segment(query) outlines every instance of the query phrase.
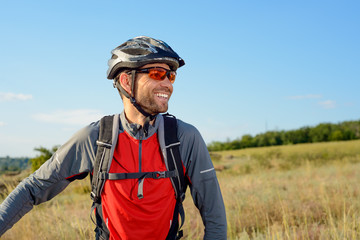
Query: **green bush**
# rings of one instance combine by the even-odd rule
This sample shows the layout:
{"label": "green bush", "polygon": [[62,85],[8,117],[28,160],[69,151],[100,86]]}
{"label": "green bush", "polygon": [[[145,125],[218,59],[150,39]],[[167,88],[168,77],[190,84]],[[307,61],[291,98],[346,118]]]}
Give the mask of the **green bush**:
{"label": "green bush", "polygon": [[52,155],[56,152],[59,147],[60,146],[55,146],[51,149],[47,149],[43,147],[33,149],[41,153],[37,157],[30,159],[32,172],[33,171],[35,171],[44,163],[49,159],[50,159]]}

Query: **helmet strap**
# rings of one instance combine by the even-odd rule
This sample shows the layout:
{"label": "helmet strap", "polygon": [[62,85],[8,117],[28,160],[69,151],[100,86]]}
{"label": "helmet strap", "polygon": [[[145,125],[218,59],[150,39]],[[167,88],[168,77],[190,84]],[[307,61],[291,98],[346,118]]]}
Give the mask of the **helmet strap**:
{"label": "helmet strap", "polygon": [[131,83],[130,81],[131,87],[131,99],[132,97],[135,101],[135,93],[134,88],[135,90],[135,83],[136,71],[135,69],[131,71]]}
{"label": "helmet strap", "polygon": [[144,129],[145,134],[147,137],[150,121],[151,121],[155,118],[157,114],[153,115],[147,112],[136,102],[135,95],[135,84],[136,70],[132,70],[131,73],[131,94],[129,98],[131,103],[140,113],[146,117],[145,122],[143,127]]}

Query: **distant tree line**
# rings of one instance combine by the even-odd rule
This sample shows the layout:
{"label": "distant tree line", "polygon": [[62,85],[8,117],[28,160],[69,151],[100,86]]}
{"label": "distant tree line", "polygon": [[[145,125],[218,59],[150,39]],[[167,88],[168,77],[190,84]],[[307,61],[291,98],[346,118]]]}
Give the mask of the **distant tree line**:
{"label": "distant tree line", "polygon": [[215,141],[207,145],[209,151],[214,151],[231,150],[254,147],[258,147],[282,145],[305,143],[309,143],[333,141],[338,141],[360,139],[360,121],[346,121],[338,124],[322,123],[314,127],[303,127],[299,129],[287,131],[269,131],[257,135],[253,137],[252,135],[244,135],[239,139],[223,142]]}
{"label": "distant tree line", "polygon": [[51,158],[51,157],[56,151],[59,147],[58,145],[57,145],[50,149],[44,147],[40,147],[34,149],[34,150],[39,152],[40,154],[35,157],[30,159],[28,158],[12,158],[8,156],[4,157],[0,157],[0,174],[7,173],[15,172],[19,172],[28,168],[31,167],[32,172],[36,171],[44,162]]}
{"label": "distant tree line", "polygon": [[11,172],[15,172],[23,170],[29,167],[29,158],[12,158],[8,156],[4,157],[0,157],[0,174],[2,173]]}

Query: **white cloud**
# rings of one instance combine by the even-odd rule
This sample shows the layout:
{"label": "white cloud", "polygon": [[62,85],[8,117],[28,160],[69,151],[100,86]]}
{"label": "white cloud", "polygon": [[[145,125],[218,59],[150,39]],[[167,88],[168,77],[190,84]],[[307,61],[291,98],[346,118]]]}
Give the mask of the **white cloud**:
{"label": "white cloud", "polygon": [[29,94],[23,94],[7,93],[0,92],[0,102],[3,101],[18,101],[16,100],[24,101],[33,99],[33,96]]}
{"label": "white cloud", "polygon": [[5,126],[5,122],[1,122],[0,120],[0,127]]}
{"label": "white cloud", "polygon": [[303,95],[293,96],[289,96],[288,99],[295,100],[310,99],[317,99],[322,98],[322,95],[316,94],[309,94],[307,95]]}
{"label": "white cloud", "polygon": [[[319,94],[307,94],[309,95],[305,95],[291,96],[287,97],[288,99],[292,100],[296,100],[313,99],[319,99],[323,98],[323,96]],[[336,107],[336,102],[332,100],[327,100],[325,101],[321,101],[317,103],[320,106],[325,109],[331,109]]]}
{"label": "white cloud", "polygon": [[326,109],[331,109],[336,107],[336,102],[331,100],[325,100],[327,101],[318,102],[318,104],[322,107]]}
{"label": "white cloud", "polygon": [[49,113],[41,113],[33,115],[33,119],[43,122],[53,123],[57,123],[69,125],[87,125],[92,122],[99,120],[103,115],[100,111],[96,110],[88,109],[79,109],[75,110],[57,110],[53,112]]}

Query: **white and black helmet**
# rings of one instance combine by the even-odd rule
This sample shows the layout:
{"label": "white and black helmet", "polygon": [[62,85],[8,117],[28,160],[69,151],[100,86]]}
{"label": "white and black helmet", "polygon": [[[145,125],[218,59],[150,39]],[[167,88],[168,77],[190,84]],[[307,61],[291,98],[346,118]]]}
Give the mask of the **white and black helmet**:
{"label": "white and black helmet", "polygon": [[121,70],[128,69],[135,69],[147,64],[152,63],[164,63],[168,64],[171,69],[175,71],[186,63],[184,61],[175,51],[173,51],[171,47],[163,41],[144,36],[140,36],[129,40],[112,50],[112,57],[108,62],[107,79],[114,79]]}

